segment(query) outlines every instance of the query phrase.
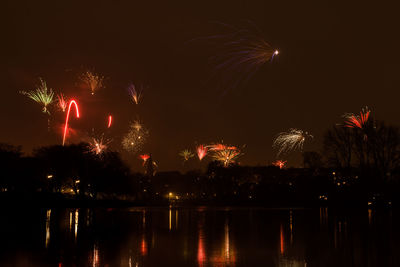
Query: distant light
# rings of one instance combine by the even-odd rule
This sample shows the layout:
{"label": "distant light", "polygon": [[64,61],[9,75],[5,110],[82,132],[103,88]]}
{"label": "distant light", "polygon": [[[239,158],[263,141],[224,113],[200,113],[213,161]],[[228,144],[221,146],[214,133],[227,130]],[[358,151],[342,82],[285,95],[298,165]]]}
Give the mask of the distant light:
{"label": "distant light", "polygon": [[76,184],[80,183],[80,180],[76,180],[75,182]]}
{"label": "distant light", "polygon": [[274,52],[274,55],[278,55],[279,53],[278,49],[277,51],[276,49]]}
{"label": "distant light", "polygon": [[49,179],[53,178],[53,175],[47,175],[47,179]]}

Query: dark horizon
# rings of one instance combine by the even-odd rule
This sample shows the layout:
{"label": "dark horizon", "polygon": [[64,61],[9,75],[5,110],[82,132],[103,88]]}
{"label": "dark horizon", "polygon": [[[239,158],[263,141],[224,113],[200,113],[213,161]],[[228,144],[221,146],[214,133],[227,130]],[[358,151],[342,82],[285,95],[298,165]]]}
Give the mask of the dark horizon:
{"label": "dark horizon", "polygon": [[[323,133],[332,126],[343,121],[341,117],[345,112],[358,113],[363,106],[371,107],[373,117],[395,125],[400,124],[395,108],[399,98],[400,72],[400,38],[396,33],[400,22],[397,15],[398,5],[394,1],[385,6],[366,3],[331,2],[310,1],[301,3],[294,1],[288,5],[279,2],[247,1],[203,1],[197,4],[177,1],[157,5],[119,1],[112,4],[100,0],[94,3],[44,1],[40,3],[6,1],[2,18],[3,41],[0,45],[4,54],[0,66],[2,70],[3,100],[0,116],[3,126],[0,136],[2,142],[23,146],[25,152],[29,153],[33,148],[51,144],[62,144],[61,126],[64,114],[56,112],[52,115],[51,132],[47,132],[47,118],[37,103],[17,93],[22,90],[32,90],[42,76],[49,87],[79,101],[82,119],[72,121],[70,126],[78,130],[77,136],[70,138],[70,142],[85,141],[93,128],[99,133],[106,132],[106,116],[113,113],[115,125],[108,134],[113,140],[112,149],[121,151],[121,138],[128,129],[128,124],[138,117],[151,133],[143,152],[152,154],[161,171],[181,169],[182,162],[178,154],[183,149],[194,148],[195,144],[219,142],[240,146],[246,145],[240,161],[243,165],[266,165],[275,160],[276,151],[271,148],[273,138],[280,132],[296,127],[311,132],[315,138],[304,146],[305,151],[320,151]],[[217,22],[238,26],[249,20],[260,29],[268,42],[280,51],[279,56],[259,69],[248,82],[223,94],[216,83],[208,82],[210,67],[206,59],[212,55],[209,48],[198,43],[190,44],[190,40],[218,33]],[[105,86],[94,96],[78,81],[78,76],[88,68],[106,77]],[[143,102],[137,106],[131,102],[126,89],[130,82],[145,86]],[[300,151],[287,156],[289,166],[301,166]],[[122,152],[136,171],[141,163],[137,156]]]}

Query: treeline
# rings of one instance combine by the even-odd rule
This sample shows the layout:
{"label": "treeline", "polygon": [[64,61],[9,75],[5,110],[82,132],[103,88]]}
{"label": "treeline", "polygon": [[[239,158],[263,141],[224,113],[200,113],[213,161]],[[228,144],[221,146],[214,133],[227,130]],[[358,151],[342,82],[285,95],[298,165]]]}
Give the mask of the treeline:
{"label": "treeline", "polygon": [[227,167],[216,161],[210,163],[206,171],[190,171],[183,174],[179,172],[163,172],[155,173],[151,159],[147,160],[146,173],[133,173],[123,161],[118,152],[106,151],[99,155],[90,153],[86,143],[63,146],[58,145],[42,147],[33,151],[32,156],[23,156],[20,147],[0,143],[0,196],[11,195],[56,195],[66,199],[83,199],[100,200],[104,199],[125,200],[139,204],[165,204],[171,202],[182,202],[198,204],[210,203],[233,204],[256,204],[276,206],[289,205],[315,205],[323,203],[334,205],[338,204],[351,205],[375,205],[381,202],[387,205],[397,205],[400,194],[400,133],[397,127],[386,125],[382,122],[371,121],[362,128],[351,128],[340,126],[335,126],[325,132],[322,149],[318,152],[303,152],[303,168],[280,168],[273,166],[251,166],[232,165]]}
{"label": "treeline", "polygon": [[0,164],[1,168],[0,183],[0,191],[4,194],[57,194],[62,195],[67,198],[84,199],[116,199],[120,198],[130,200],[138,200],[143,197],[141,193],[143,191],[142,186],[148,178],[143,174],[138,173],[132,174],[129,168],[121,159],[119,153],[110,151],[102,153],[100,156],[89,152],[87,143],[82,143],[65,146],[56,145],[52,146],[42,147],[33,151],[32,156],[22,156],[21,148],[5,144],[0,144]]}

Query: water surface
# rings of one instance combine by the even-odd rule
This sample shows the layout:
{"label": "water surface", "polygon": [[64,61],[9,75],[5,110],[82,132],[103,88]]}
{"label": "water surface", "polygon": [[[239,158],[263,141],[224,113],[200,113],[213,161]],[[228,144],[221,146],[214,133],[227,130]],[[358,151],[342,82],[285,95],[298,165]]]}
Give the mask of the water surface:
{"label": "water surface", "polygon": [[313,209],[214,208],[166,208],[89,209],[85,208],[75,209],[56,208],[46,209],[19,208],[3,209],[0,228],[1,239],[0,266],[144,266],[148,267],[169,266],[216,266],[356,266],[400,266],[399,217],[390,210],[380,211],[368,210],[357,212],[334,212],[327,208]]}

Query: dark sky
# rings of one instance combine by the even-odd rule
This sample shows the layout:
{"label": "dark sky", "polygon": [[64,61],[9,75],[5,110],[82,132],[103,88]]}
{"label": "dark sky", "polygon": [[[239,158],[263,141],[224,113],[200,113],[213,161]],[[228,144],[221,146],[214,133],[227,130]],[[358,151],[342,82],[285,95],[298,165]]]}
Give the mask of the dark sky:
{"label": "dark sky", "polygon": [[[323,132],[334,124],[340,122],[343,112],[357,112],[364,106],[370,106],[375,117],[392,124],[399,124],[400,47],[398,6],[396,2],[340,1],[222,1],[78,1],[47,1],[3,1],[1,9],[1,87],[2,93],[0,141],[23,146],[25,153],[40,145],[61,143],[61,128],[64,118],[63,113],[53,112],[51,122],[52,132],[47,132],[47,118],[40,110],[40,106],[17,92],[34,89],[39,77],[45,79],[50,87],[78,100],[81,107],[81,117],[79,121],[71,119],[71,127],[77,130],[70,143],[88,135],[93,127],[99,133],[104,132],[113,139],[113,147],[120,150],[121,139],[130,122],[139,117],[151,132],[144,152],[152,153],[161,170],[181,169],[182,164],[177,152],[186,148],[193,148],[195,144],[222,141],[239,146],[246,145],[241,164],[266,164],[275,159],[275,152],[270,148],[275,134],[293,127],[310,131],[316,138],[305,146],[305,150],[320,150]],[[207,61],[211,48],[189,40],[214,34],[218,28],[216,22],[238,25],[244,21],[250,21],[262,31],[267,41],[282,52],[277,59],[258,70],[249,82],[223,95],[217,85],[207,81],[210,73]],[[78,75],[88,68],[106,76],[106,87],[93,96],[79,82]],[[129,81],[146,86],[143,103],[136,107],[129,99],[126,90]],[[108,112],[114,115],[115,123],[111,131],[106,132],[105,122]],[[288,157],[292,166],[299,165],[299,152]],[[136,156],[130,156],[135,168],[140,166]],[[193,167],[199,167],[200,163],[193,163]]]}

